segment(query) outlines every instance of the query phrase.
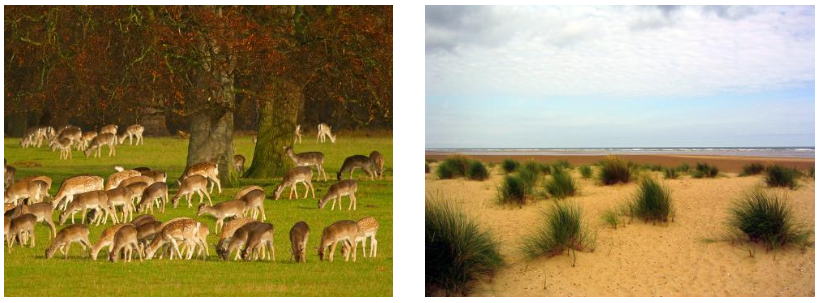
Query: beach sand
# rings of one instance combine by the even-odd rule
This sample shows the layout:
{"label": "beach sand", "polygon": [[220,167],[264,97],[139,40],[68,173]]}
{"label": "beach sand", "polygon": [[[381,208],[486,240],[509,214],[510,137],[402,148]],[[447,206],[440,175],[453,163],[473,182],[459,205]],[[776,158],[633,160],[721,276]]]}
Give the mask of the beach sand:
{"label": "beach sand", "polygon": [[[685,175],[677,180],[664,180],[659,173],[653,173],[670,189],[676,212],[675,221],[666,226],[654,225],[638,219],[615,230],[601,220],[603,212],[625,203],[638,189],[635,183],[613,186],[598,186],[591,180],[583,180],[575,169],[572,173],[580,187],[580,195],[568,200],[583,207],[583,216],[591,230],[597,233],[596,250],[591,253],[577,253],[577,265],[571,268],[570,257],[566,255],[528,260],[518,250],[521,240],[533,231],[542,220],[541,210],[550,206],[551,200],[539,199],[522,207],[502,207],[495,203],[496,189],[503,177],[496,165],[490,179],[482,182],[462,179],[438,180],[434,173],[427,173],[425,179],[427,195],[454,201],[470,216],[492,232],[501,243],[501,252],[508,264],[492,280],[479,282],[471,295],[480,296],[815,296],[815,249],[812,245],[804,251],[793,247],[767,253],[762,245],[756,245],[756,257],[749,257],[748,246],[722,241],[707,243],[706,239],[721,239],[726,233],[727,208],[744,193],[763,184],[762,176],[738,177],[733,173],[714,179],[693,179]],[[798,190],[768,189],[763,190],[787,195],[796,217],[813,231],[815,224],[814,179],[802,179]],[[704,159],[728,171],[747,159]],[[672,156],[659,156],[658,163],[671,163],[679,160]],[[593,160],[571,157],[553,157],[569,160],[575,164]],[[688,163],[695,164],[696,160],[686,157]],[[436,163],[431,163],[431,171],[435,173]],[[802,159],[788,159],[802,164]]]}

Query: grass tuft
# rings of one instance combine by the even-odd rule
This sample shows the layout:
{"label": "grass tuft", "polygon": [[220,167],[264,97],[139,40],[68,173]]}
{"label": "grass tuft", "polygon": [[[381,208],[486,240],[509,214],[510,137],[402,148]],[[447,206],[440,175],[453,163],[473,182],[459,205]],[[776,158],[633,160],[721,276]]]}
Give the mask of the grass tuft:
{"label": "grass tuft", "polygon": [[677,167],[678,171],[684,173],[688,173],[690,169],[690,167],[688,163],[684,163]]}
{"label": "grass tuft", "polygon": [[678,177],[678,170],[674,168],[665,168],[664,171],[664,175],[666,179],[677,179]]}
{"label": "grass tuft", "polygon": [[570,197],[575,195],[577,191],[577,186],[574,181],[572,177],[567,170],[556,167],[551,176],[549,180],[545,184],[545,189],[553,198],[558,199],[563,199],[567,197]]}
{"label": "grass tuft", "polygon": [[467,177],[472,180],[482,181],[485,180],[489,177],[489,173],[486,167],[479,161],[473,160],[470,165],[467,171]]}
{"label": "grass tuft", "polygon": [[617,229],[618,226],[621,220],[620,219],[619,213],[615,210],[610,209],[605,211],[602,216],[602,220],[611,226],[612,226],[613,229]]}
{"label": "grass tuft", "polygon": [[579,167],[580,175],[581,173],[582,178],[586,179],[590,179],[592,176],[593,172],[591,167],[587,165],[584,165]]}
{"label": "grass tuft", "polygon": [[582,212],[579,206],[569,204],[568,202],[556,202],[550,210],[544,212],[544,221],[538,228],[534,234],[524,239],[520,249],[528,257],[532,259],[544,256],[549,257],[561,254],[568,249],[572,254],[572,265],[575,265],[574,251],[589,252],[594,251],[595,239],[587,227],[582,221]]}
{"label": "grass tuft", "polygon": [[620,183],[629,183],[631,176],[630,167],[628,163],[617,157],[611,156],[607,156],[602,163],[598,178],[600,183],[604,185],[610,185]]}
{"label": "grass tuft", "polygon": [[713,178],[717,176],[719,171],[716,166],[711,166],[705,163],[697,163],[697,164],[692,174],[692,177],[697,178]]}
{"label": "grass tuft", "polygon": [[468,217],[451,203],[437,201],[428,196],[425,207],[425,287],[427,295],[433,295],[440,291],[449,296],[458,295],[464,296],[469,294],[475,281],[492,276],[504,263],[499,251],[499,243],[495,240],[490,232]]}
{"label": "grass tuft", "polygon": [[502,163],[502,167],[505,173],[509,173],[513,172],[517,170],[520,164],[516,161],[511,159],[504,159]]}
{"label": "grass tuft", "polygon": [[669,191],[658,182],[651,178],[643,178],[640,184],[637,195],[635,196],[631,206],[632,214],[644,219],[645,221],[660,222],[668,222],[669,218],[674,216],[674,211]]}
{"label": "grass tuft", "polygon": [[747,165],[746,165],[742,168],[742,172],[738,175],[741,176],[746,176],[757,175],[765,171],[765,167],[763,164],[759,163],[751,163]]}
{"label": "grass tuft", "polygon": [[506,175],[501,186],[498,187],[498,197],[497,199],[500,204],[510,204],[517,205],[520,207],[526,202],[526,198],[529,193],[526,187],[525,182],[521,180],[521,177],[516,175]]}
{"label": "grass tuft", "polygon": [[765,183],[770,187],[787,187],[794,190],[797,186],[797,179],[801,176],[800,172],[794,169],[790,169],[779,165],[775,165],[767,167],[766,174],[764,178]]}
{"label": "grass tuft", "polygon": [[562,159],[560,160],[556,160],[553,165],[553,167],[564,169],[571,169],[572,167],[568,160]]}
{"label": "grass tuft", "polygon": [[788,244],[807,245],[811,232],[804,229],[802,225],[795,222],[794,216],[784,196],[769,195],[760,190],[755,190],[746,194],[730,208],[730,218],[727,224],[732,232],[737,238],[754,243],[763,242],[769,251]]}

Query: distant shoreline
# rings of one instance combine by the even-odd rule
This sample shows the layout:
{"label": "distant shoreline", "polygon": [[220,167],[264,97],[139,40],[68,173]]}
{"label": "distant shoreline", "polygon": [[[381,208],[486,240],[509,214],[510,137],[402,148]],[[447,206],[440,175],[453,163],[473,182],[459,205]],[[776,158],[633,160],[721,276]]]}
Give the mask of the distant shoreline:
{"label": "distant shoreline", "polygon": [[[692,165],[702,162],[717,166],[722,171],[736,173],[741,172],[743,166],[755,162],[765,164],[777,164],[802,170],[806,170],[814,166],[815,158],[785,157],[766,157],[719,155],[697,155],[675,154],[612,154],[629,161],[638,163],[655,164],[666,166],[677,166],[685,163]],[[590,165],[603,158],[607,155],[551,155],[529,154],[479,154],[463,152],[436,152],[426,151],[425,158],[429,160],[441,160],[454,155],[462,155],[485,162],[499,163],[505,159],[512,159],[520,161],[552,162],[558,160],[567,160],[573,165]]]}
{"label": "distant shoreline", "polygon": [[642,147],[608,148],[602,148],[430,148],[426,149],[426,154],[448,154],[491,155],[542,156],[570,156],[577,155],[600,156],[613,154],[618,155],[676,155],[699,156],[730,156],[778,158],[792,158],[815,159],[815,147]]}

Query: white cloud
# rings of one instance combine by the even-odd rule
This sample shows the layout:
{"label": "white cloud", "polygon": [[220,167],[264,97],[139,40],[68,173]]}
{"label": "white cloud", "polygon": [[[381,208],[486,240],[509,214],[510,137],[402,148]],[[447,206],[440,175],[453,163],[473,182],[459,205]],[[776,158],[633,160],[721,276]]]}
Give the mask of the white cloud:
{"label": "white cloud", "polygon": [[485,95],[490,94],[531,97],[558,96],[689,96],[739,92],[747,93],[803,86],[814,81],[814,7],[680,7],[659,9],[648,7],[459,7],[427,7],[426,95]]}

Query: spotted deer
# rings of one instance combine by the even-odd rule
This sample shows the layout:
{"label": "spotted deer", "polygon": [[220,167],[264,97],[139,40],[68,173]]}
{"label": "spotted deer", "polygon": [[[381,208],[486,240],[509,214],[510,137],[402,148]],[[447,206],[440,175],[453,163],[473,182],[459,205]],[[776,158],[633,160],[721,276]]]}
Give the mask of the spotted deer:
{"label": "spotted deer", "polygon": [[191,199],[194,193],[198,193],[200,197],[199,203],[202,204],[203,200],[203,196],[208,198],[210,205],[213,205],[212,201],[208,193],[207,188],[207,178],[203,176],[199,175],[192,175],[181,182],[181,185],[179,189],[172,199],[172,204],[174,208],[176,208],[181,197],[185,196],[188,203],[188,208],[192,207]]}
{"label": "spotted deer", "polygon": [[331,126],[328,125],[324,123],[320,123],[318,126],[317,138],[317,142],[321,141],[323,143],[325,142],[325,138],[329,138],[331,142],[331,143],[335,143],[336,139],[336,136],[332,135],[331,130]]}
{"label": "spotted deer", "polygon": [[[226,251],[231,240],[237,230],[246,224],[253,222],[259,222],[254,219],[245,217],[246,218],[237,218],[228,222],[224,226],[220,235],[220,239],[216,245],[217,255],[224,260],[228,260],[232,251]],[[237,260],[239,257],[239,253],[237,253]]]}
{"label": "spotted deer", "polygon": [[78,212],[82,211],[82,223],[85,223],[87,211],[92,209],[102,213],[102,217],[97,222],[97,226],[98,224],[107,222],[108,217],[111,217],[114,223],[118,223],[118,220],[110,203],[109,204],[107,193],[103,190],[97,190],[76,195],[74,200],[70,203],[68,205],[66,209],[59,217],[60,225],[64,225],[68,218],[70,217],[73,225],[74,223],[74,215]]}
{"label": "spotted deer", "polygon": [[129,145],[132,145],[133,141],[132,141],[135,136],[136,138],[136,145],[144,144],[143,137],[144,127],[138,124],[134,124],[127,127],[125,131],[119,138],[119,144],[123,144],[126,137],[129,139]]}
{"label": "spotted deer", "polygon": [[[273,225],[269,223],[262,223],[249,232],[246,247],[242,253],[244,261],[258,260],[263,260],[267,257],[268,261],[275,261],[275,251],[273,241],[275,230]],[[271,251],[266,253],[266,249]]]}
{"label": "spotted deer", "polygon": [[46,197],[50,197],[49,191],[50,191],[52,184],[53,183],[51,178],[47,176],[43,175],[38,175],[40,176],[32,176],[23,178],[17,181],[23,182],[21,181],[42,181],[46,183],[45,190],[41,193]]}
{"label": "spotted deer", "polygon": [[7,230],[6,239],[9,253],[11,253],[14,242],[15,244],[15,239],[19,240],[22,247],[26,244],[28,237],[31,237],[31,243],[30,247],[35,247],[35,236],[34,229],[37,219],[35,215],[31,214],[24,214],[16,218],[10,220],[9,227]]}
{"label": "spotted deer", "polygon": [[89,231],[88,227],[82,224],[74,224],[64,228],[57,234],[49,247],[45,251],[45,259],[51,259],[58,249],[62,253],[65,259],[67,259],[71,244],[74,243],[78,243],[83,249],[83,255],[90,249],[92,249],[92,244],[88,237],[89,235]]}
{"label": "spotted deer", "polygon": [[186,169],[182,176],[178,180],[178,184],[182,185],[181,184],[183,180],[191,176],[196,175],[200,175],[205,177],[212,182],[210,190],[212,194],[214,182],[217,185],[219,194],[222,194],[221,185],[218,175],[218,167],[216,163],[208,161],[194,164],[186,168]]}
{"label": "spotted deer", "polygon": [[130,191],[131,189],[132,195],[129,201],[136,210],[136,205],[139,205],[144,192],[149,186],[149,184],[144,182],[137,182],[126,186]]}
{"label": "spotted deer", "polygon": [[371,252],[369,256],[372,257],[376,257],[377,251],[377,242],[376,235],[379,227],[379,223],[375,218],[371,217],[366,217],[357,221],[358,232],[354,242],[354,246],[357,246],[359,242],[362,242],[363,257],[368,258],[366,244],[368,237],[370,240],[370,246]]}
{"label": "spotted deer", "polygon": [[106,133],[102,133],[91,140],[84,152],[85,156],[89,157],[93,151],[96,157],[101,157],[101,151],[103,146],[109,146],[109,151],[108,155],[110,158],[113,154],[114,157],[116,154],[115,146],[117,142],[117,138],[114,134]]}
{"label": "spotted deer", "polygon": [[310,230],[308,224],[303,221],[298,221],[291,229],[289,235],[290,235],[292,258],[297,263],[306,262],[306,253],[307,243],[309,235]]}
{"label": "spotted deer", "polygon": [[69,203],[73,201],[75,195],[96,190],[103,190],[104,181],[102,177],[96,176],[80,175],[82,176],[77,176],[64,180],[53,200],[55,210],[58,206],[62,205],[63,211]]}
{"label": "spotted deer", "polygon": [[325,182],[327,180],[327,176],[325,171],[323,167],[324,154],[320,152],[306,152],[295,154],[292,147],[285,147],[287,155],[292,159],[297,166],[315,166],[317,170],[317,177],[323,177]]}
{"label": "spotted deer", "polygon": [[[173,249],[171,252],[171,259],[175,251],[180,258],[183,258],[179,248],[179,243],[189,243],[189,246],[195,247],[198,240],[201,223],[189,218],[177,218],[164,223],[160,227],[160,232],[155,235],[154,239],[151,243],[145,250],[146,255],[146,259],[152,259],[157,251],[166,244],[171,244]],[[187,259],[191,258],[194,250],[190,250]]]}
{"label": "spotted deer", "polygon": [[81,147],[81,149],[87,149],[89,146],[91,141],[99,135],[96,131],[86,131],[84,132],[83,132],[79,143]]}
{"label": "spotted deer", "polygon": [[224,219],[235,217],[241,218],[246,210],[246,202],[243,200],[232,200],[220,203],[219,203],[214,206],[209,206],[205,204],[200,204],[198,210],[197,216],[202,216],[206,214],[213,216],[216,220],[215,231],[219,232],[220,227],[224,224]]}
{"label": "spotted deer", "polygon": [[116,263],[119,259],[121,251],[125,262],[131,262],[133,252],[135,251],[142,262],[143,258],[142,253],[139,248],[139,244],[137,236],[137,231],[135,226],[131,224],[125,224],[115,234],[113,242],[113,248],[109,254],[109,260]]}
{"label": "spotted deer", "polygon": [[153,179],[154,182],[163,182],[163,183],[167,182],[167,175],[165,172],[156,170],[151,170],[149,171],[141,172],[142,175]]}
{"label": "spotted deer", "polygon": [[60,160],[65,159],[67,160],[72,158],[72,142],[70,139],[64,138],[55,138],[55,140],[52,145],[55,149],[59,149],[60,151]]}
{"label": "spotted deer", "polygon": [[109,253],[113,252],[113,245],[114,237],[118,230],[122,227],[128,223],[123,223],[121,224],[116,224],[109,227],[103,231],[98,242],[92,247],[91,252],[91,256],[92,260],[96,260],[99,252],[101,250],[105,247],[109,247]]}
{"label": "spotted deer", "polygon": [[336,202],[338,199],[340,211],[342,208],[342,196],[349,196],[350,202],[348,210],[352,210],[350,209],[356,210],[356,198],[355,194],[358,188],[357,182],[354,180],[343,180],[331,186],[326,194],[318,203],[318,207],[320,210],[324,208],[328,202],[328,201],[333,200],[331,210],[335,209]]}
{"label": "spotted deer", "polygon": [[[262,221],[266,220],[266,216],[263,203],[265,198],[264,191],[256,189],[249,192],[245,195],[239,198],[246,203],[245,210],[251,212],[250,216],[255,219],[261,213]],[[243,217],[247,215],[244,213]]]}
{"label": "spotted deer", "polygon": [[133,219],[133,214],[134,210],[133,208],[132,199],[134,195],[133,191],[128,187],[123,187],[121,186],[116,188],[105,191],[107,198],[107,203],[112,208],[110,208],[115,218],[117,216],[116,211],[117,207],[122,207],[122,218],[118,221],[125,222]]}
{"label": "spotted deer", "polygon": [[[222,260],[228,260],[231,252],[241,249],[248,242],[249,236],[253,230],[267,228],[264,222],[254,221],[245,224],[238,228],[229,239],[222,242],[222,246],[218,248],[218,252]],[[237,252],[235,259],[236,261],[241,257],[241,253]]]}
{"label": "spotted deer", "polygon": [[138,205],[137,211],[141,213],[145,211],[148,212],[153,213],[153,209],[155,202],[160,212],[165,213],[165,207],[168,202],[168,193],[167,184],[163,182],[158,182],[153,184],[152,184],[145,189]]}
{"label": "spotted deer", "polygon": [[118,131],[118,125],[112,124],[102,126],[99,133],[102,134],[111,134],[116,136]]}
{"label": "spotted deer", "polygon": [[141,176],[141,173],[135,170],[122,170],[110,175],[108,179],[108,182],[105,187],[106,190],[115,188],[123,181],[130,178]]}
{"label": "spotted deer", "polygon": [[[358,233],[358,227],[356,222],[349,220],[344,220],[342,221],[337,221],[324,229],[320,240],[320,244],[318,248],[318,253],[320,261],[324,261],[325,255],[325,250],[329,248],[329,259],[332,263],[335,250],[338,242],[342,242],[342,245],[347,248],[353,247],[353,261],[356,262],[356,246],[353,244]],[[349,261],[349,253],[344,255],[345,261]]]}
{"label": "spotted deer", "polygon": [[36,216],[36,223],[41,223],[46,226],[50,229],[49,238],[56,236],[56,225],[53,219],[53,210],[51,203],[47,202],[43,202],[30,205],[20,205],[16,207],[9,217],[12,219],[16,218],[24,214],[32,214]]}
{"label": "spotted deer", "polygon": [[346,158],[340,170],[337,174],[337,180],[341,181],[344,173],[349,171],[349,178],[347,179],[352,179],[353,173],[356,168],[360,168],[367,173],[371,180],[374,180],[375,172],[375,164],[370,157],[362,155],[354,155]]}
{"label": "spotted deer", "polygon": [[28,199],[30,205],[32,204],[41,202],[46,190],[47,185],[46,182],[39,180],[34,180],[30,181],[19,181],[10,186],[4,193],[4,203],[8,203],[16,206],[18,200]]}
{"label": "spotted deer", "polygon": [[298,199],[298,194],[296,191],[296,185],[300,183],[304,184],[306,188],[305,197],[306,198],[309,191],[312,191],[314,199],[315,197],[315,191],[311,182],[312,176],[312,169],[307,166],[299,166],[290,170],[283,178],[282,182],[277,187],[274,194],[276,201],[280,198],[281,194],[286,187],[292,188],[289,195],[289,199],[293,199],[294,192]]}

